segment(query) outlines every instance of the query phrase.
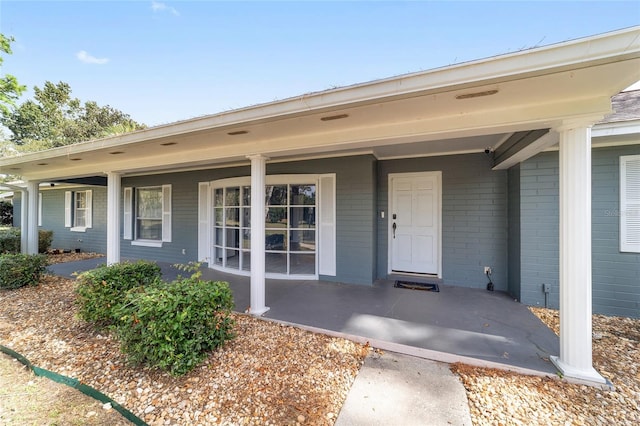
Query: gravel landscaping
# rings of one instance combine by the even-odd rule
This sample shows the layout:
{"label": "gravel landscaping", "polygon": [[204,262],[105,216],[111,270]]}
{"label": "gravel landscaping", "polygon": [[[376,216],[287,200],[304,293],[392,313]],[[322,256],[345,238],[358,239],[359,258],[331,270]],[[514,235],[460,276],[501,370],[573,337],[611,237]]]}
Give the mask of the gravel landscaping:
{"label": "gravel landscaping", "polygon": [[106,394],[151,425],[178,424],[333,424],[369,348],[365,346],[346,340],[308,332],[243,315],[236,315],[236,338],[214,353],[200,366],[185,376],[178,378],[156,371],[128,365],[115,340],[92,330],[88,325],[75,317],[73,281],[47,275],[40,286],[0,292],[0,341],[29,359],[34,365],[76,378]]}
{"label": "gravel landscaping", "polygon": [[[108,335],[99,333],[76,317],[74,281],[45,275],[40,286],[0,292],[0,342],[24,355],[36,365],[78,379],[106,394],[151,425],[196,424],[300,424],[333,425],[369,348],[347,340],[325,336],[235,313],[237,338],[209,356],[203,364],[185,376],[178,378],[153,370],[128,365],[115,340]],[[530,377],[502,371],[457,364],[450,367],[460,378],[466,390],[473,423],[477,425],[523,425],[527,424],[576,425],[640,425],[640,320],[593,315],[593,355],[595,368],[615,385],[615,391],[606,391],[581,385],[572,385],[554,378]],[[558,334],[558,311],[531,307],[532,312]],[[55,255],[57,261],[69,255]]]}
{"label": "gravel landscaping", "polygon": [[[464,365],[453,365],[451,369],[460,376],[467,392],[472,419],[475,425],[519,425],[540,424],[563,425],[640,425],[640,320],[634,319],[593,315],[593,366],[616,387],[614,391],[606,391],[582,385],[574,385],[552,378],[529,377],[497,370],[477,368]],[[540,308],[529,309],[558,334],[559,330],[558,311]]]}
{"label": "gravel landscaping", "polygon": [[104,255],[91,252],[69,253],[64,253],[60,250],[52,250],[47,253],[47,259],[49,264],[54,264],[79,261],[88,259],[104,257]]}

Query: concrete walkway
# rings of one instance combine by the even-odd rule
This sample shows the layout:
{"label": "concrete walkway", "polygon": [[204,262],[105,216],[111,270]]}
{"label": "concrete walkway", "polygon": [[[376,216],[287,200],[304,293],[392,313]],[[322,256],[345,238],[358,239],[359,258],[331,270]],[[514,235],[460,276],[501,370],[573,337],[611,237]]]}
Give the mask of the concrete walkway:
{"label": "concrete walkway", "polygon": [[[558,337],[523,305],[514,301],[504,293],[442,285],[439,293],[395,288],[392,281],[379,281],[370,286],[311,281],[266,280],[266,303],[271,309],[262,317],[275,321],[294,324],[310,330],[370,343],[372,347],[384,349],[382,357],[372,353],[367,359],[338,418],[339,425],[411,424],[471,424],[464,388],[444,363],[461,362],[473,365],[506,369],[530,374],[553,375],[557,372],[548,357],[559,353]],[[244,312],[250,306],[250,282],[248,277],[239,277],[203,268],[203,279],[229,281],[237,311]],[[94,268],[106,261],[102,258],[49,266],[52,273],[64,276]],[[168,264],[160,263],[165,280],[173,280],[181,272]]]}
{"label": "concrete walkway", "polygon": [[336,421],[335,426],[347,426],[366,425],[371,426],[402,425],[406,426],[431,425],[453,425],[466,426],[472,424],[465,390],[457,377],[449,370],[448,365],[423,359],[390,352],[378,353],[372,352],[361,368]]}

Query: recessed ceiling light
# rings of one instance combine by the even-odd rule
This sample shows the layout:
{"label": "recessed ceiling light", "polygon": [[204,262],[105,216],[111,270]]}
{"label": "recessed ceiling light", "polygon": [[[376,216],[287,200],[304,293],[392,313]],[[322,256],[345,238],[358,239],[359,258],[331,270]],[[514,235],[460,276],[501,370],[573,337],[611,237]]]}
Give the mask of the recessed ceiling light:
{"label": "recessed ceiling light", "polygon": [[83,159],[81,158],[71,158],[68,160],[73,161],[80,161]]}
{"label": "recessed ceiling light", "polygon": [[164,143],[159,144],[162,146],[170,146],[175,145],[178,143],[176,142],[166,142]]}
{"label": "recessed ceiling light", "polygon": [[489,90],[485,91],[471,93],[456,95],[456,99],[462,100],[463,99],[469,99],[479,97],[494,95],[494,94],[498,93],[498,90]]}
{"label": "recessed ceiling light", "polygon": [[48,165],[48,163],[37,163],[38,166],[43,166]]}
{"label": "recessed ceiling light", "polygon": [[245,130],[240,130],[236,131],[228,132],[227,134],[232,136],[239,135],[248,134],[249,132]]}
{"label": "recessed ceiling light", "polygon": [[113,155],[117,155],[125,153],[122,151],[114,151],[109,153],[109,154]]}
{"label": "recessed ceiling light", "polygon": [[322,122],[323,121],[329,121],[341,119],[346,118],[350,115],[347,114],[340,114],[336,115],[323,117],[320,118]]}

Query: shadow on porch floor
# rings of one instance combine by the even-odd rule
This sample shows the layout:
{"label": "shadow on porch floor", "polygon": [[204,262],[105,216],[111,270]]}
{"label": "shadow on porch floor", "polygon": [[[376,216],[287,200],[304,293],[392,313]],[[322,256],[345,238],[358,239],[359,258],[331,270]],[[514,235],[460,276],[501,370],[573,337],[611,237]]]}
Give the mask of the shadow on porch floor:
{"label": "shadow on porch floor", "polygon": [[[395,288],[392,281],[380,280],[369,286],[317,281],[266,280],[266,304],[270,309],[263,317],[351,336],[363,341],[370,341],[372,346],[448,362],[465,361],[478,365],[503,364],[502,368],[526,369],[554,375],[556,370],[547,358],[559,353],[559,338],[524,306],[503,293],[440,284],[440,292],[432,292]],[[241,277],[203,268],[203,278],[228,281],[233,292],[237,311],[244,312],[250,305],[250,277]],[[54,275],[70,276],[73,272],[92,269],[106,260],[102,258],[49,266]],[[160,263],[164,277],[170,281],[180,272],[167,263]]]}

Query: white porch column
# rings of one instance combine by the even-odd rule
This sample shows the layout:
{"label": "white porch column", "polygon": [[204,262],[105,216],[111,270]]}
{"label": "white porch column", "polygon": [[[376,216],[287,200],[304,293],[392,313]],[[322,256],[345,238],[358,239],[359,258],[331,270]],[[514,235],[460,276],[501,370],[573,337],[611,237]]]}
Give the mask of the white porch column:
{"label": "white porch column", "polygon": [[111,265],[120,262],[120,207],[121,185],[121,174],[113,172],[107,172],[107,260],[107,265]]}
{"label": "white porch column", "polygon": [[253,155],[248,157],[251,161],[251,279],[250,302],[250,313],[259,317],[270,309],[265,306],[265,194],[266,172],[266,162],[267,158],[261,155]]}
{"label": "white porch column", "polygon": [[564,376],[596,383],[606,384],[606,380],[592,367],[592,288],[591,235],[591,126],[583,123],[572,125],[559,129],[560,136],[559,143],[559,233],[560,357],[552,357],[552,361]]}
{"label": "white porch column", "polygon": [[23,190],[21,193],[21,254],[28,254],[28,240],[29,230],[28,225],[29,221],[28,219],[29,199],[27,190]]}
{"label": "white porch column", "polygon": [[39,182],[35,181],[28,181],[27,184],[28,197],[27,212],[27,254],[38,254],[38,212],[39,190]]}

